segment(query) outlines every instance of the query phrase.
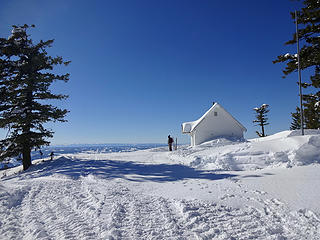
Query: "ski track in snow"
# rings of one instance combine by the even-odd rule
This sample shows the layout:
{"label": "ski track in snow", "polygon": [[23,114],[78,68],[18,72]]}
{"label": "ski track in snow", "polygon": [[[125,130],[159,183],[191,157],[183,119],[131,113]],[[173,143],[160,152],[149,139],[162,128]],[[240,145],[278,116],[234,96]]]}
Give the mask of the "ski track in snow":
{"label": "ski track in snow", "polygon": [[[92,153],[69,154],[54,161],[39,162],[27,171],[18,173],[19,168],[0,172],[0,239],[25,239],[29,240],[40,239],[107,239],[111,240],[126,239],[209,239],[226,240],[234,239],[301,240],[320,240],[320,219],[316,200],[320,194],[317,188],[319,181],[318,164],[307,168],[298,167],[293,171],[283,171],[278,166],[287,167],[320,163],[320,135],[308,136],[295,136],[295,132],[286,131],[263,139],[257,139],[250,142],[235,142],[225,139],[218,139],[193,148],[184,147],[169,153],[166,148],[160,148],[127,153],[96,154]],[[268,168],[277,168],[270,172],[254,170]],[[245,170],[245,173],[231,172],[227,170]],[[310,206],[316,212],[303,208]]]}
{"label": "ski track in snow", "polygon": [[308,210],[290,211],[285,204],[276,199],[268,199],[265,192],[246,189],[241,185],[241,181],[236,181],[239,191],[243,193],[238,196],[231,194],[226,194],[220,199],[237,198],[235,197],[246,198],[248,205],[243,208],[235,208],[215,202],[201,200],[171,199],[153,195],[148,195],[133,187],[128,181],[120,178],[110,180],[97,178],[91,175],[83,176],[78,179],[62,177],[57,174],[52,176],[29,179],[16,180],[15,184],[0,185],[0,239],[319,239],[320,233],[320,221],[315,214]]}

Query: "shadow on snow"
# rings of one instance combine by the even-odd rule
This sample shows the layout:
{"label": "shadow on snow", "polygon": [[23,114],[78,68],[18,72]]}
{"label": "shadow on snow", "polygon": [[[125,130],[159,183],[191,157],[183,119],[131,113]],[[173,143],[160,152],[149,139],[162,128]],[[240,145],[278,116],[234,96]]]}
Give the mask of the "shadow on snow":
{"label": "shadow on snow", "polygon": [[106,179],[121,178],[133,181],[147,181],[162,182],[175,181],[187,179],[197,179],[218,180],[220,179],[236,177],[238,175],[219,173],[212,171],[208,171],[198,170],[187,166],[175,164],[146,164],[133,162],[129,161],[105,160],[77,159],[61,157],[53,161],[46,161],[30,167],[30,169],[22,173],[21,177],[34,178],[49,176],[56,174],[61,174],[76,180],[82,176],[91,175]]}

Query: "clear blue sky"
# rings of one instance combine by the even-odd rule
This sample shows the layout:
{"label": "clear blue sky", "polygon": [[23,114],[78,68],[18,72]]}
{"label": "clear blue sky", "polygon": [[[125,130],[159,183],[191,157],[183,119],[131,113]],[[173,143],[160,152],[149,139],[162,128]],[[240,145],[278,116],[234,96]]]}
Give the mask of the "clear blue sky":
{"label": "clear blue sky", "polygon": [[288,12],[300,7],[299,2],[288,0],[246,0],[242,1],[204,0],[199,1],[177,0],[108,0],[104,1],[62,0],[49,1],[35,0],[2,0],[0,11],[0,37],[9,37],[12,24],[35,24],[36,28],[29,31],[34,40],[56,39],[50,51],[50,55],[59,55],[73,62],[62,71],[71,73],[71,77],[68,83],[57,83],[54,88],[59,92],[69,94],[70,98],[66,101],[57,104],[70,110],[67,117],[68,123],[48,124],[55,132],[52,144],[91,143],[157,143],[166,142],[168,133],[178,138],[180,142],[189,143],[189,137],[181,134],[181,122],[196,120],[211,107],[213,101],[218,102],[248,129],[247,138],[256,137],[255,131],[259,129],[253,125],[254,115],[253,108],[265,103],[270,104],[269,125],[266,130],[267,134],[289,129],[291,118],[290,114],[298,104],[298,90],[296,73],[282,80],[282,69],[284,65],[271,63],[277,56],[286,52],[295,53],[295,46],[285,47],[284,43],[291,37],[296,28]]}

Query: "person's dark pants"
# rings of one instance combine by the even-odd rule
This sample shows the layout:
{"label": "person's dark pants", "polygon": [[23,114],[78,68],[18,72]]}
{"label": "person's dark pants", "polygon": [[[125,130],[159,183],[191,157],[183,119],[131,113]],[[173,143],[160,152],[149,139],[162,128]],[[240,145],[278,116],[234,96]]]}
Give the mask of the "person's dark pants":
{"label": "person's dark pants", "polygon": [[169,145],[169,151],[172,151],[172,143],[167,144]]}

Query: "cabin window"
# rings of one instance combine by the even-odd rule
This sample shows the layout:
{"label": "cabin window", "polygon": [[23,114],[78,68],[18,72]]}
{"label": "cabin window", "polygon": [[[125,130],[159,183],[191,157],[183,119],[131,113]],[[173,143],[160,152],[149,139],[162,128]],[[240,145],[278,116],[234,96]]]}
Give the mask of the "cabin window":
{"label": "cabin window", "polygon": [[218,113],[216,112],[214,112],[214,116],[218,116]]}

